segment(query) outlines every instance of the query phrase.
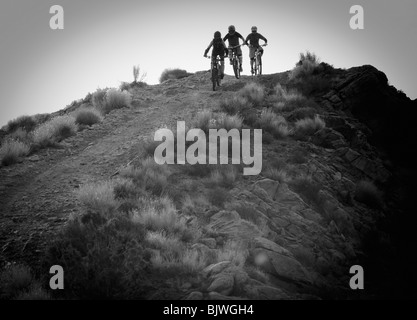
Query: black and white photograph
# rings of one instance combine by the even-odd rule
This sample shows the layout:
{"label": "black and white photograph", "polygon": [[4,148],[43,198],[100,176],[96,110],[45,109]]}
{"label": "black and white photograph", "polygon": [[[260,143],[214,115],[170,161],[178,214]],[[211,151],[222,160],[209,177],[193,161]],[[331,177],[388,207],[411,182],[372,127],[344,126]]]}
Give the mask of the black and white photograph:
{"label": "black and white photograph", "polygon": [[[260,317],[260,308],[279,308],[276,300],[415,300],[417,296],[417,143],[415,131],[417,127],[417,2],[413,0],[267,0],[247,1],[153,0],[0,0],[0,300],[135,300],[153,318]],[[142,301],[159,301],[156,306]]]}

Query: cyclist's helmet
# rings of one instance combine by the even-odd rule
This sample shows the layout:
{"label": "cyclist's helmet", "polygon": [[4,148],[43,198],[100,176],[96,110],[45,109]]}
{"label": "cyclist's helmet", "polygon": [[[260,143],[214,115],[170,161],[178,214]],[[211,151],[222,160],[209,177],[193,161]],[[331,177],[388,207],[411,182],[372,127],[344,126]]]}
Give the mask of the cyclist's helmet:
{"label": "cyclist's helmet", "polygon": [[221,38],[221,33],[218,31],[217,30],[214,34],[214,38],[216,39]]}
{"label": "cyclist's helmet", "polygon": [[253,32],[257,32],[257,27],[256,26],[252,26],[251,31]]}
{"label": "cyclist's helmet", "polygon": [[228,29],[229,30],[229,34],[233,35],[235,32],[235,26],[234,25],[230,25]]}

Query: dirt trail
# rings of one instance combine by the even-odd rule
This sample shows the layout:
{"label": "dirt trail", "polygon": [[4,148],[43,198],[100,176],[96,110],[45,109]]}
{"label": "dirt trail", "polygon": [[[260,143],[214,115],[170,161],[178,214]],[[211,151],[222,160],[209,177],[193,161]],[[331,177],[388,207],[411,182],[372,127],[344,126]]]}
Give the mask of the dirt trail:
{"label": "dirt trail", "polygon": [[[44,149],[12,166],[0,168],[0,264],[9,261],[22,261],[30,265],[37,264],[44,249],[71,214],[79,210],[79,205],[74,192],[81,184],[109,179],[118,169],[139,155],[144,138],[148,137],[156,129],[164,125],[173,126],[177,120],[189,120],[196,112],[214,103],[226,92],[211,92],[208,74],[203,73],[189,82],[185,79],[181,81],[169,81],[161,85],[145,87],[134,92],[132,107],[114,111],[105,117],[103,122],[80,132],[62,142],[62,148]],[[232,84],[236,81],[229,77],[223,84]]]}

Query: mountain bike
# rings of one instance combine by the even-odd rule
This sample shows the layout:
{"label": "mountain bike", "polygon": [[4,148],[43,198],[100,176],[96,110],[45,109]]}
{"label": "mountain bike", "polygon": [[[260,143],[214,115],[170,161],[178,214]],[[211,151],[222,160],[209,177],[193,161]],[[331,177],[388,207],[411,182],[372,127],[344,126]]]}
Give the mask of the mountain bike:
{"label": "mountain bike", "polygon": [[[216,85],[219,86],[220,86],[221,82],[221,64],[220,66],[221,58],[218,56],[217,55],[214,64],[212,60],[211,65],[211,78],[213,91],[217,90],[216,89]],[[211,56],[207,56],[207,58],[211,59]]]}
{"label": "mountain bike", "polygon": [[235,49],[236,49],[242,45],[239,45],[235,46],[229,47],[229,51],[230,49],[232,53],[231,60],[233,67],[234,73],[236,78],[239,79],[240,77],[240,63],[239,58]]}
{"label": "mountain bike", "polygon": [[[253,77],[253,75],[261,75],[262,73],[262,56],[261,52],[260,47],[258,47],[255,52],[255,54],[251,72]],[[262,47],[266,46],[268,44],[263,44]]]}

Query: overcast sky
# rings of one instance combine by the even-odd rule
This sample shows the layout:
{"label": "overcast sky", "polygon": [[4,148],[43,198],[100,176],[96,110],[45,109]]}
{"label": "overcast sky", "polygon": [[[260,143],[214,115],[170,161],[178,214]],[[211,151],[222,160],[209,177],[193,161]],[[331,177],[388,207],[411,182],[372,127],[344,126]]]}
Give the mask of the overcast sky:
{"label": "overcast sky", "polygon": [[[264,57],[264,73],[275,73],[291,69],[297,61],[299,53],[306,50],[313,51],[325,62],[341,68],[371,64],[386,73],[391,84],[402,90],[412,99],[417,98],[416,73],[417,41],[417,0],[316,0],[258,0],[254,1],[222,0],[117,0],[0,0],[0,127],[17,116],[56,111],[100,87],[118,87],[121,81],[133,81],[132,66],[139,65],[147,74],[146,83],[156,84],[162,71],[166,68],[181,68],[191,72],[209,69],[209,60],[203,58],[204,51],[218,29],[224,36],[230,24],[234,24],[237,30],[246,38],[252,25],[256,25],[259,32],[269,40]],[[365,30],[353,30],[349,28],[350,7],[356,4],[362,5],[365,13]],[[51,30],[49,26],[50,15],[49,10],[52,5],[61,5],[64,9],[64,30]],[[248,47],[243,47],[244,74],[249,74]],[[227,64],[225,73],[232,74],[231,67]]]}

